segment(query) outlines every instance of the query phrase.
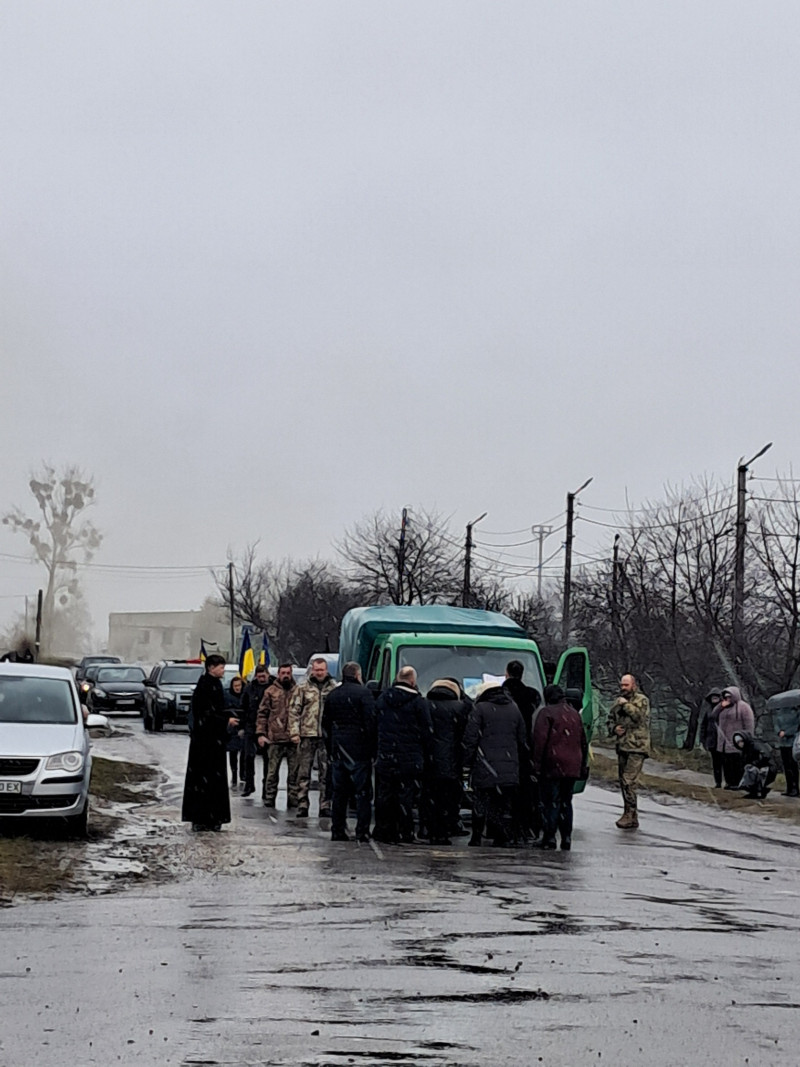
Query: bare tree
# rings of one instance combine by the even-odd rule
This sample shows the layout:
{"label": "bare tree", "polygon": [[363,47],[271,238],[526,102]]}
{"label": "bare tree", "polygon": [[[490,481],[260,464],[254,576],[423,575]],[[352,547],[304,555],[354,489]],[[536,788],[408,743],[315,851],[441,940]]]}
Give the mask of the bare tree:
{"label": "bare tree", "polygon": [[461,549],[448,531],[445,520],[437,513],[418,508],[410,512],[404,531],[400,514],[379,511],[357,522],[346,532],[336,548],[345,562],[348,580],[362,593],[362,603],[375,604],[384,603],[405,604],[454,603],[460,593],[462,578]]}
{"label": "bare tree", "polygon": [[284,656],[299,664],[305,663],[314,652],[331,652],[337,650],[341,622],[345,613],[362,602],[359,594],[327,562],[316,560],[298,566],[293,569],[280,596],[276,616],[275,639]]}
{"label": "bare tree", "polygon": [[[286,585],[291,566],[288,562],[277,563],[265,558],[260,560],[257,555],[258,541],[247,546],[238,558],[234,558],[233,610],[234,618],[240,622],[253,626],[256,630],[274,635],[276,626],[276,617],[281,595]],[[227,570],[214,575],[221,604],[230,614],[231,602]]]}
{"label": "bare tree", "polygon": [[38,506],[39,514],[32,517],[17,506],[3,516],[3,523],[27,538],[37,559],[45,566],[47,578],[43,602],[43,650],[51,644],[57,603],[64,608],[78,593],[77,564],[90,561],[102,541],[102,535],[84,513],[96,501],[93,479],[83,474],[77,466],[70,465],[57,472],[54,467],[44,464],[41,470],[30,477],[29,486]]}

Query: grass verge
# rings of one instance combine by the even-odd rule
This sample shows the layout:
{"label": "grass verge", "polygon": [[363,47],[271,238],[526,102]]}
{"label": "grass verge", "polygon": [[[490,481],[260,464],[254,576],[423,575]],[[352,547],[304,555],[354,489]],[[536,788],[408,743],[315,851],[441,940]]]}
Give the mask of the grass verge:
{"label": "grass verge", "polygon": [[[769,797],[762,801],[750,800],[738,792],[716,789],[711,785],[694,784],[646,772],[647,762],[645,762],[645,770],[641,779],[641,791],[649,793],[659,793],[686,798],[712,805],[723,810],[773,816],[800,825],[800,804],[785,803],[777,798],[773,800]],[[618,780],[617,760],[594,750],[590,773],[593,779],[616,784]],[[781,777],[775,784],[779,793]]]}

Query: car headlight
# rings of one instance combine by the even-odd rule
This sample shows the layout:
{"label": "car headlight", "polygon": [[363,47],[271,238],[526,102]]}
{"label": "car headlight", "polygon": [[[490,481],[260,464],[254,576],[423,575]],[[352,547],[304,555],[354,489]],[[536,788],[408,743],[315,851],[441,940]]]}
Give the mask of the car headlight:
{"label": "car headlight", "polygon": [[162,704],[167,705],[174,702],[174,695],[169,693],[157,692],[157,699],[158,703]]}
{"label": "car headlight", "polygon": [[81,690],[85,693],[89,691],[91,687],[90,683],[84,681],[81,685]]}
{"label": "car headlight", "polygon": [[104,690],[95,686],[94,690],[93,695],[100,698],[106,698],[107,694]]}
{"label": "car headlight", "polygon": [[60,770],[72,773],[76,773],[82,769],[84,764],[84,754],[78,751],[69,751],[50,756],[47,760],[45,766],[46,770]]}

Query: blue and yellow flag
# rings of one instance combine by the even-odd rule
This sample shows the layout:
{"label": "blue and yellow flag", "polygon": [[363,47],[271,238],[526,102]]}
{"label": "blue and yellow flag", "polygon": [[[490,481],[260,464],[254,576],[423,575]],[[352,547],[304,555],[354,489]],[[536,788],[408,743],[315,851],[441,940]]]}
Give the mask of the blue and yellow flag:
{"label": "blue and yellow flag", "polygon": [[250,636],[250,630],[245,630],[243,636],[240,653],[239,662],[239,673],[243,679],[248,679],[255,669],[255,659]]}
{"label": "blue and yellow flag", "polygon": [[268,634],[265,631],[262,636],[262,649],[259,658],[259,665],[263,665],[268,667],[270,663],[269,642]]}
{"label": "blue and yellow flag", "polygon": [[205,662],[208,653],[203,640],[201,637],[201,640],[199,658],[200,662]]}

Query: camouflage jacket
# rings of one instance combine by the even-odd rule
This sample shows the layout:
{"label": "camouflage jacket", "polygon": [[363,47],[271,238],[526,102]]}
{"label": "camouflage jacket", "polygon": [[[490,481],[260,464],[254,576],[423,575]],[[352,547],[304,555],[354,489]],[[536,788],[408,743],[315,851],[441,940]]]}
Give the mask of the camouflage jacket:
{"label": "camouflage jacket", "polygon": [[291,741],[291,735],[288,724],[291,702],[297,687],[293,682],[291,688],[285,689],[277,680],[266,689],[259,706],[256,725],[256,736],[265,736],[268,743],[273,744]]}
{"label": "camouflage jacket", "polygon": [[[609,736],[615,742],[618,751],[641,753],[650,756],[650,706],[648,698],[637,689],[630,699],[619,698],[610,708],[607,727]],[[622,726],[625,732],[619,737],[614,730],[618,726]]]}
{"label": "camouflage jacket", "polygon": [[289,714],[289,735],[311,738],[318,738],[322,736],[321,725],[322,712],[325,698],[337,685],[329,674],[320,684],[311,679],[297,686],[293,694]]}

